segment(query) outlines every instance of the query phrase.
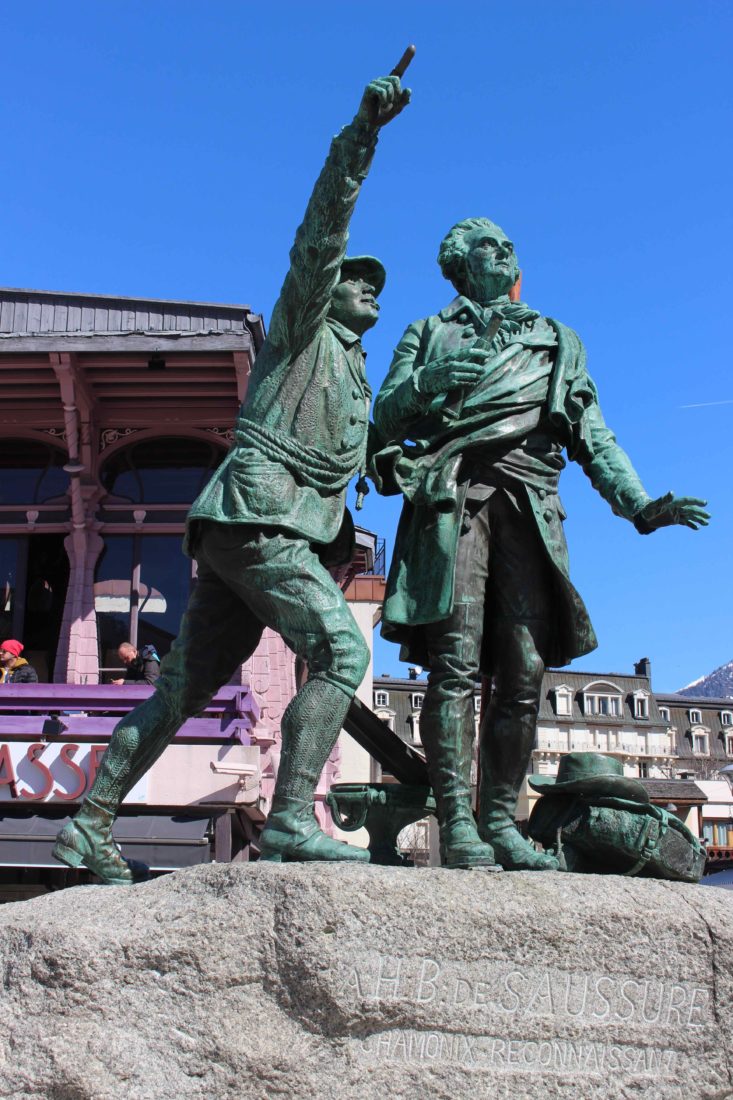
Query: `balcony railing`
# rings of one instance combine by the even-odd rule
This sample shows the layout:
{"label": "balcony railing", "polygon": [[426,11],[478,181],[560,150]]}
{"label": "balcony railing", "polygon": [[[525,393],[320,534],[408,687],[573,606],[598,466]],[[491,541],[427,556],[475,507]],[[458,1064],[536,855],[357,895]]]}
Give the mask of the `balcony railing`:
{"label": "balcony railing", "polygon": [[385,538],[376,538],[373,563],[358,575],[385,576],[386,554]]}
{"label": "balcony railing", "polygon": [[[2,685],[0,689],[0,738],[26,737],[107,740],[119,719],[150,695],[153,689],[148,685],[76,685],[40,684]],[[206,740],[235,738],[246,745],[251,743],[250,734],[259,718],[259,707],[248,687],[229,685],[217,692],[201,717],[188,719],[176,735],[177,740]]]}

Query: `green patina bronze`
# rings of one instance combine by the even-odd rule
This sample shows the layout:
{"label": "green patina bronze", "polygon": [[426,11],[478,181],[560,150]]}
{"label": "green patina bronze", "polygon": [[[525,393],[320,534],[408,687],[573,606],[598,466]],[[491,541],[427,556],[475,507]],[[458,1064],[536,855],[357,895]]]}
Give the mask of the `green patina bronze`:
{"label": "green patina bronze", "polygon": [[623,766],[618,760],[595,753],[571,752],[562,758],[557,778],[534,776],[529,778],[529,784],[543,795],[533,808],[528,827],[529,835],[546,848],[555,850],[565,869],[572,872],[601,874],[608,873],[698,882],[704,871],[706,853],[698,838],[671,812],[651,804],[644,785],[623,774]]}
{"label": "green patina bronze", "polygon": [[430,788],[403,783],[357,784],[334,784],[330,789],[326,800],[336,825],[344,831],[351,832],[366,828],[369,838],[370,862],[380,865],[395,866],[413,866],[412,861],[401,853],[398,847],[398,837],[404,828],[436,812],[436,804]]}
{"label": "green patina bronze", "polygon": [[271,811],[261,838],[262,858],[273,860],[368,860],[368,853],[330,839],[320,829],[313,814],[315,786],[341,728],[349,703],[367,668],[370,653],[340,590],[325,567],[351,556],[353,527],[344,506],[347,484],[364,467],[370,398],[360,337],[376,323],[385,270],[373,256],[346,257],[349,221],[375,151],[379,131],[410,102],[397,74],[378,79],[367,87],[355,119],[334,139],[292,247],[290,266],[236,423],[234,447],[190,511],[186,546],[198,563],[198,579],[173,648],[163,662],[154,694],[117,725],[88,797],[75,819],[59,833],[54,855],[71,866],[85,865],[107,883],[132,883],[146,871],[123,860],[110,829],[121,801],[167,746],[186,718],[201,712],[216,691],[255,650],[265,625],[277,630],[308,665],[309,678],[286,709],[282,722],[282,753]]}
{"label": "green patina bronze", "polygon": [[[581,340],[572,330],[509,297],[520,273],[511,240],[488,219],[472,218],[455,225],[440,245],[439,264],[458,294],[440,313],[409,325],[396,350],[390,370],[374,404],[374,421],[381,440],[371,460],[371,473],[381,493],[403,493],[404,503],[388,580],[382,624],[382,635],[401,644],[403,658],[428,666],[431,672],[419,723],[440,822],[442,862],[453,867],[488,866],[497,861],[506,869],[553,869],[559,865],[553,857],[535,851],[513,826],[516,803],[533,747],[542,676],[546,664],[560,665],[595,648],[595,635],[584,604],[571,582],[558,483],[567,456],[580,464],[595,489],[642,534],[676,523],[695,528],[708,522],[703,500],[668,495],[652,501],[603,418]],[[474,725],[473,695],[480,674],[494,680],[491,701],[481,727],[479,817],[477,830],[470,803],[470,767]]]}

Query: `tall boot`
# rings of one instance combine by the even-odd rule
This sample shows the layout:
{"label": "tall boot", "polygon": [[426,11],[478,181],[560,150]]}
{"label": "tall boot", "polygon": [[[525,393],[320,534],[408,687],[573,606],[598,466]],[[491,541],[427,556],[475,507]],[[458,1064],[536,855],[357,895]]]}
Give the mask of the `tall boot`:
{"label": "tall boot", "polygon": [[518,797],[534,744],[537,710],[537,703],[531,699],[503,699],[494,695],[481,731],[481,776],[479,796],[479,834],[492,845],[497,859],[505,870],[558,870],[560,865],[554,857],[537,852],[533,845],[520,834],[516,827],[515,816]]}
{"label": "tall boot", "polygon": [[425,749],[429,775],[436,802],[439,827],[441,864],[446,867],[467,869],[478,867],[497,871],[501,869],[497,864],[492,846],[482,841],[477,830],[472,808],[470,778],[474,725],[472,692],[466,698],[439,696],[429,689],[421,712],[420,727],[421,739]]}
{"label": "tall boot", "polygon": [[295,861],[369,861],[368,851],[329,838],[320,828],[315,817],[315,787],[342,727],[352,697],[343,689],[325,680],[315,678],[306,682],[287,707],[282,720],[282,752],[271,810],[260,839],[261,859],[272,862]]}
{"label": "tall boot", "polygon": [[92,786],[79,811],[58,835],[53,852],[54,857],[74,868],[84,865],[108,885],[131,885],[147,877],[149,869],[141,862],[124,860],[112,835],[112,826],[122,801],[171,741],[183,720],[170,692],[157,691],[117,724]]}
{"label": "tall boot", "polygon": [[58,833],[52,855],[74,869],[84,865],[108,885],[131,885],[149,877],[149,868],[142,862],[124,859],[112,835],[111,828],[115,815],[113,811],[87,798],[76,816]]}

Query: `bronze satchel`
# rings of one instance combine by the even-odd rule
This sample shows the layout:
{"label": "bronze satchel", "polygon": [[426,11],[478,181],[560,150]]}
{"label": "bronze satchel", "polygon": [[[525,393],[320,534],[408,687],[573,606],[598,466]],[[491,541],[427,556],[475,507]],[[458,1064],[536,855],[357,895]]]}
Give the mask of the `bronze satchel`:
{"label": "bronze satchel", "polygon": [[614,873],[628,876],[651,877],[697,883],[703,875],[706,857],[705,849],[691,831],[674,815],[657,806],[613,797],[590,797],[547,794],[535,804],[528,825],[529,835],[546,848],[554,848],[565,870],[581,873]]}

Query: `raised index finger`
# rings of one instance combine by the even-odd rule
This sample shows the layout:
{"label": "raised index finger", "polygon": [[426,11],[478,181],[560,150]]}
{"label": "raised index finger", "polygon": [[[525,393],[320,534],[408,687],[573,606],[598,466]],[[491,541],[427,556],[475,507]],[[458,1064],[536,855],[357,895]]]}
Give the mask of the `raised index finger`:
{"label": "raised index finger", "polygon": [[390,75],[400,78],[402,77],[412,60],[416,52],[416,48],[414,44],[409,44],[399,61],[392,71]]}

